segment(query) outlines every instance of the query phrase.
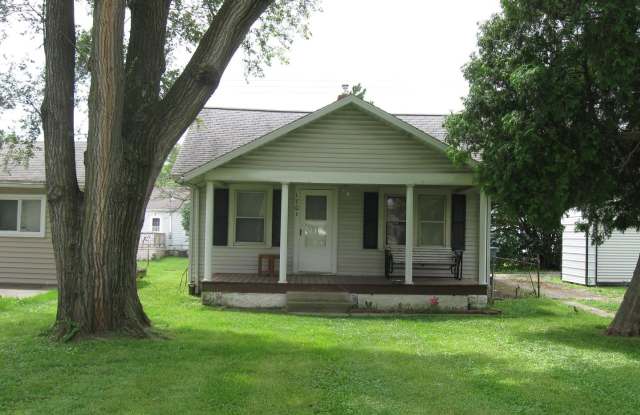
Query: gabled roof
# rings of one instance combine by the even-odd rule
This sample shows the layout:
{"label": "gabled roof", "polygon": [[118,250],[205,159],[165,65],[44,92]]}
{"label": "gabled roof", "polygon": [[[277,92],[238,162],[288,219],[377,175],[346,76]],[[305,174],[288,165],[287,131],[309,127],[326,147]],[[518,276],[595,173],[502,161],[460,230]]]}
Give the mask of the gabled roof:
{"label": "gabled roof", "polygon": [[174,211],[180,209],[190,197],[190,189],[183,187],[174,187],[176,188],[168,187],[164,188],[156,187],[153,190],[147,205],[147,210],[159,210]]}
{"label": "gabled roof", "polygon": [[173,174],[188,180],[247,152],[348,105],[352,105],[394,127],[405,131],[431,146],[443,151],[446,147],[445,140],[446,132],[443,126],[446,115],[398,114],[392,115],[354,96],[350,95],[314,112],[261,110],[221,108],[205,108],[190,128],[173,169]]}
{"label": "gabled roof", "polygon": [[[29,159],[27,163],[19,163],[9,160],[5,169],[4,162],[4,154],[0,153],[0,188],[3,184],[7,185],[42,186],[46,184],[45,171],[44,142],[36,141],[34,149],[34,155]],[[75,159],[79,185],[83,186],[85,178],[84,159],[84,153],[86,149],[86,141],[75,141]]]}

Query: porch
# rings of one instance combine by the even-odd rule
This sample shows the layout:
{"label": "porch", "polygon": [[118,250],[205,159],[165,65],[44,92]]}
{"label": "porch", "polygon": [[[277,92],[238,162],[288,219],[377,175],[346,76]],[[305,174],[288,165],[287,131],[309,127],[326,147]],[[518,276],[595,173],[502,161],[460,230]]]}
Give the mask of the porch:
{"label": "porch", "polygon": [[464,279],[460,280],[440,277],[426,277],[416,278],[412,284],[405,284],[404,279],[388,279],[382,276],[299,274],[287,275],[287,283],[281,283],[277,278],[262,274],[246,273],[214,273],[211,280],[202,281],[202,292],[265,293],[312,292],[339,292],[369,294],[441,295],[487,295],[487,284],[479,284],[477,280]]}

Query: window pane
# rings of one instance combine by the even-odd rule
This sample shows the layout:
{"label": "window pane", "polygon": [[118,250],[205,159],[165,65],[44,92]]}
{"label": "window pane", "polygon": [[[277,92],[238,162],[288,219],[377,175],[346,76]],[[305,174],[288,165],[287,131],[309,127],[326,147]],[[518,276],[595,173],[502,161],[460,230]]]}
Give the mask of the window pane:
{"label": "window pane", "polygon": [[307,224],[304,230],[304,239],[305,247],[312,248],[323,248],[327,246],[327,237],[328,237],[326,229],[324,225],[315,226]]}
{"label": "window pane", "polygon": [[418,199],[418,216],[419,220],[440,221],[444,221],[445,211],[445,199],[443,196],[425,195],[420,195]]}
{"label": "window pane", "polygon": [[426,246],[444,246],[444,223],[424,222],[420,223],[419,241],[419,245]]}
{"label": "window pane", "polygon": [[152,218],[152,231],[155,232],[159,232],[160,228],[160,218]]}
{"label": "window pane", "polygon": [[321,196],[307,195],[305,204],[306,216],[306,220],[327,220],[327,196]]}
{"label": "window pane", "polygon": [[266,197],[264,192],[237,192],[237,216],[240,217],[261,218],[265,216],[265,201]]}
{"label": "window pane", "polygon": [[260,219],[238,218],[236,221],[236,242],[264,242],[264,219]]}
{"label": "window pane", "polygon": [[405,221],[406,214],[405,199],[404,197],[387,197],[386,201],[387,209],[387,221]]}
{"label": "window pane", "polygon": [[41,206],[41,200],[22,200],[21,218],[20,225],[20,230],[24,232],[40,232]]}
{"label": "window pane", "polygon": [[18,200],[0,200],[0,231],[17,231],[17,220]]}
{"label": "window pane", "polygon": [[406,226],[404,222],[387,222],[386,229],[386,243],[390,245],[404,245],[406,239],[405,228]]}

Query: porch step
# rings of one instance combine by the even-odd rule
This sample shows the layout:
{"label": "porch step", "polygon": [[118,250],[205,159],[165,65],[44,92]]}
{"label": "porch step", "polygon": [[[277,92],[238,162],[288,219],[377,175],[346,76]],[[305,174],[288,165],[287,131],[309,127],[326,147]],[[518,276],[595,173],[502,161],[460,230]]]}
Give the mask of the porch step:
{"label": "porch step", "polygon": [[286,293],[287,307],[287,311],[292,312],[325,313],[347,313],[352,307],[352,303],[350,294],[346,292],[303,292],[289,291]]}

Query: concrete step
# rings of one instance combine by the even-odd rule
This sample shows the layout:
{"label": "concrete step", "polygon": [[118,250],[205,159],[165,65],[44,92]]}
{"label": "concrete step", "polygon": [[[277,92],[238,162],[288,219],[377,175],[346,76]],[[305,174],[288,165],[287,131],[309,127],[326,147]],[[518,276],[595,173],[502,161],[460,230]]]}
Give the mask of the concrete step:
{"label": "concrete step", "polygon": [[351,295],[345,292],[287,292],[287,311],[291,312],[314,313],[347,313],[352,307]]}

